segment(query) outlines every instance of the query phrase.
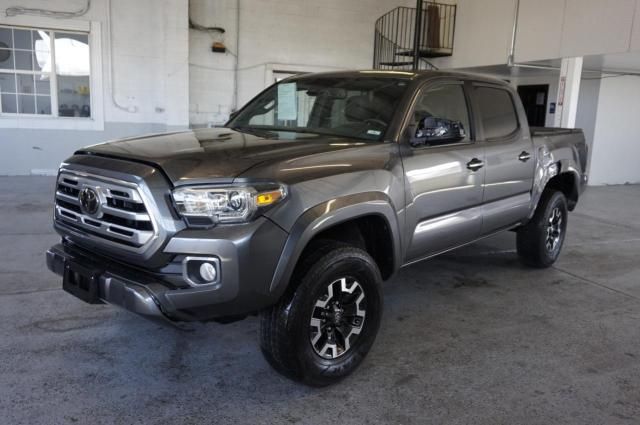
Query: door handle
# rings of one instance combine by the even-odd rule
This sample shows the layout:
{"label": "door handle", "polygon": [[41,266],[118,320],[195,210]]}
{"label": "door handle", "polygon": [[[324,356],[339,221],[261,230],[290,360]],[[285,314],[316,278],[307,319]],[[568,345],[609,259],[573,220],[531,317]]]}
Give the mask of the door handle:
{"label": "door handle", "polygon": [[531,157],[531,156],[528,152],[524,151],[523,151],[519,154],[518,159],[523,162],[524,162],[528,161]]}
{"label": "door handle", "polygon": [[484,166],[484,162],[476,158],[474,158],[466,164],[468,169],[475,172],[476,171],[480,169]]}

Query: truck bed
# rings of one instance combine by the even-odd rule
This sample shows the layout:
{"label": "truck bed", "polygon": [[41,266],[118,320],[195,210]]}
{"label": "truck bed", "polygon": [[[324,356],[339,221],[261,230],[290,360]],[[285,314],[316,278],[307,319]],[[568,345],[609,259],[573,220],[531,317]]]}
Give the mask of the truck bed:
{"label": "truck bed", "polygon": [[[588,148],[583,131],[582,129],[559,128],[543,127],[531,127],[530,132],[535,146],[546,146],[555,159],[563,163],[565,167],[570,167],[572,162],[583,176],[587,167],[588,157]],[[583,185],[587,180],[579,182]]]}

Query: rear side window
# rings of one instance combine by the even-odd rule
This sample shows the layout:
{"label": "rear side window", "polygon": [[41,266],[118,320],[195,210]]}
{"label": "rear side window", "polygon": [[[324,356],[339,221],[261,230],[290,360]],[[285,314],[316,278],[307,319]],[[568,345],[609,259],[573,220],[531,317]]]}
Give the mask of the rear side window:
{"label": "rear side window", "polygon": [[476,87],[476,96],[479,108],[479,112],[484,130],[484,135],[485,139],[496,139],[508,136],[516,131],[519,126],[516,112],[511,94],[506,90],[497,88],[483,87]]}

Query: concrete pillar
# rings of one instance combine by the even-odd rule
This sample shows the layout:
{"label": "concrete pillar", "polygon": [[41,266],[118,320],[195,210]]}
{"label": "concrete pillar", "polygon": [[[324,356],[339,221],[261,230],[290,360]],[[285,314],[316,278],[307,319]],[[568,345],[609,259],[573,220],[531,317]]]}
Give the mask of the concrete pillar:
{"label": "concrete pillar", "polygon": [[573,58],[563,58],[562,62],[556,102],[555,127],[575,128],[582,72],[583,60],[582,56]]}

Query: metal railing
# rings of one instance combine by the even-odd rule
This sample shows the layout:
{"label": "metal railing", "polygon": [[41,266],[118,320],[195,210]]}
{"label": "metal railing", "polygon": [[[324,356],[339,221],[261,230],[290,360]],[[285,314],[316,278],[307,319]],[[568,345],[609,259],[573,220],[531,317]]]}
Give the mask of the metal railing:
{"label": "metal railing", "polygon": [[416,8],[400,7],[395,8],[378,19],[375,24],[374,57],[373,65],[375,69],[431,69],[436,68],[427,60],[433,58],[451,56],[453,52],[455,28],[456,5],[439,3],[423,0],[418,2]]}

